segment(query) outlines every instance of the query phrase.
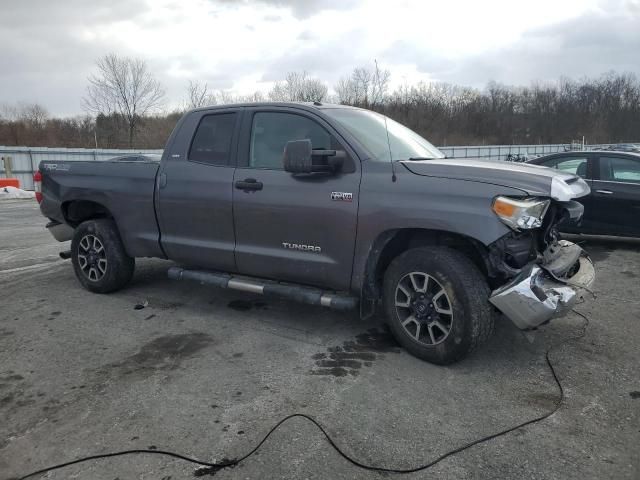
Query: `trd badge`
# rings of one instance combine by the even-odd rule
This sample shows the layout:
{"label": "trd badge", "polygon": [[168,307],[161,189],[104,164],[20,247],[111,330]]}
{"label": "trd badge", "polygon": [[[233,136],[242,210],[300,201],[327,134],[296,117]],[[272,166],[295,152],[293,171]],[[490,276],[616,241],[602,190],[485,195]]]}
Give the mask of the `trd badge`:
{"label": "trd badge", "polygon": [[331,195],[331,200],[335,201],[339,201],[352,202],[353,198],[353,194],[349,192],[332,192]]}

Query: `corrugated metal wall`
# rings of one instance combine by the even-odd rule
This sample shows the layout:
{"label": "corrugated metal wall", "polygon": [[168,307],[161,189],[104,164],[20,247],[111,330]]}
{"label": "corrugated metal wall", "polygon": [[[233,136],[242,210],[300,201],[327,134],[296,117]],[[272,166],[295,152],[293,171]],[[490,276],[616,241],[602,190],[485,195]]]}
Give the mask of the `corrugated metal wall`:
{"label": "corrugated metal wall", "polygon": [[[3,161],[6,157],[11,157],[12,169],[12,176],[20,180],[21,188],[28,190],[33,190],[33,174],[41,160],[75,161],[90,160],[105,160],[117,156],[138,153],[162,153],[162,150],[137,150],[115,149],[94,149],[30,147],[4,147],[0,146],[0,157]],[[0,176],[4,177],[4,161],[0,162]]]}

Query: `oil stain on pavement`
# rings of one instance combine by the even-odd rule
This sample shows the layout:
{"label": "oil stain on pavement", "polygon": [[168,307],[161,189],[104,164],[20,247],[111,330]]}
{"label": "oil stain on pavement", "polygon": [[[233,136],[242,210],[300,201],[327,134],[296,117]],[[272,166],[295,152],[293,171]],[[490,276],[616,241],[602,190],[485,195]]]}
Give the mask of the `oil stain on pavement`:
{"label": "oil stain on pavement", "polygon": [[315,367],[309,372],[314,375],[325,375],[337,377],[356,376],[362,367],[370,367],[377,359],[384,358],[384,353],[401,353],[401,348],[387,329],[383,330],[372,328],[361,334],[355,336],[355,340],[344,341],[342,345],[328,348],[326,352],[317,353],[312,357],[315,361]]}
{"label": "oil stain on pavement", "polygon": [[158,370],[173,370],[179,367],[182,361],[192,357],[199,351],[214,343],[214,338],[204,333],[195,333],[161,336],[142,346],[138,352],[118,362],[111,363],[101,368],[101,373],[108,373],[116,376],[138,374],[151,374]]}
{"label": "oil stain on pavement", "polygon": [[21,408],[35,403],[34,393],[30,393],[29,389],[24,377],[10,370],[0,374],[0,412],[4,412],[7,417],[13,415]]}

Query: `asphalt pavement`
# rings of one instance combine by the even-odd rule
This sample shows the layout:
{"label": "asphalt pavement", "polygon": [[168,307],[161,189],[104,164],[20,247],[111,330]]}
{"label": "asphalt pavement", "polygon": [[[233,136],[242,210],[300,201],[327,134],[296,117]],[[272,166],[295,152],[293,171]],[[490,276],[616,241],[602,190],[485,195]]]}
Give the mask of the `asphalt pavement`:
{"label": "asphalt pavement", "polygon": [[[364,463],[391,468],[413,468],[457,447],[553,409],[559,393],[545,360],[546,349],[578,333],[584,320],[573,313],[534,332],[522,333],[504,319],[489,343],[459,364],[446,367],[432,366],[405,353],[390,337],[381,318],[362,322],[356,315],[170,280],[166,276],[170,261],[138,259],[135,277],[128,289],[109,295],[90,294],[77,283],[70,263],[57,255],[69,245],[56,242],[44,228],[45,222],[33,200],[0,201],[0,479],[17,477],[33,470],[87,455],[134,448],[169,450],[208,461],[239,457],[251,449],[281,418],[300,411],[318,420],[346,453]],[[550,355],[567,396],[560,410],[543,422],[523,428],[447,458],[427,471],[406,475],[372,473],[352,466],[335,452],[316,428],[302,419],[292,419],[275,432],[256,454],[239,466],[218,472],[215,479],[367,479],[376,477],[454,479],[515,478],[550,479],[639,479],[640,469],[640,241],[580,238],[597,266],[596,295],[576,308],[591,319],[584,337],[556,348]],[[137,455],[88,462],[50,473],[46,479],[192,479],[195,465],[155,455]]]}

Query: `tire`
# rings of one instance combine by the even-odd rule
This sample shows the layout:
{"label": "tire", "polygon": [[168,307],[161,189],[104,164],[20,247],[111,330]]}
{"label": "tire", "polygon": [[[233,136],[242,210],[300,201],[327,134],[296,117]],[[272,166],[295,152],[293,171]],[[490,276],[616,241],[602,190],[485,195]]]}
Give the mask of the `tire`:
{"label": "tire", "polygon": [[76,277],[85,289],[95,293],[109,293],[121,289],[131,280],[135,267],[135,260],[126,253],[115,223],[109,219],[97,219],[83,222],[75,230],[71,245],[71,257]]}
{"label": "tire", "polygon": [[488,299],[490,292],[486,279],[471,260],[459,252],[449,248],[433,246],[411,249],[396,257],[385,272],[383,299],[384,307],[391,331],[398,342],[412,355],[438,365],[450,364],[463,358],[492,336],[494,325],[494,314]]}

